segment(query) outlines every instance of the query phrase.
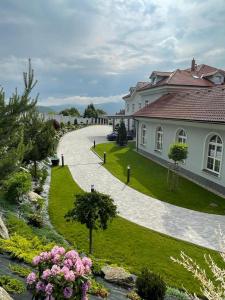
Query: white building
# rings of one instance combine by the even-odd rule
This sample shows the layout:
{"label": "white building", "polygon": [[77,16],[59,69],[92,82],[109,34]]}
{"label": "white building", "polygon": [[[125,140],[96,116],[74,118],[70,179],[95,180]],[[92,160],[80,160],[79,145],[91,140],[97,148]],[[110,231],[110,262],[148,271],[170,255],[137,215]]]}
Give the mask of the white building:
{"label": "white building", "polygon": [[225,194],[225,155],[224,151],[225,135],[225,87],[224,83],[225,75],[224,71],[205,65],[199,65],[198,67],[193,59],[191,68],[184,70],[177,70],[173,72],[153,72],[150,77],[151,83],[143,83],[130,90],[129,94],[123,98],[126,103],[126,114],[132,114],[135,120],[137,130],[136,139],[136,147],[139,152],[164,165],[168,165],[169,161],[168,154],[170,145],[176,141],[188,144],[188,159],[182,164],[181,171],[185,175],[201,184],[222,194]]}

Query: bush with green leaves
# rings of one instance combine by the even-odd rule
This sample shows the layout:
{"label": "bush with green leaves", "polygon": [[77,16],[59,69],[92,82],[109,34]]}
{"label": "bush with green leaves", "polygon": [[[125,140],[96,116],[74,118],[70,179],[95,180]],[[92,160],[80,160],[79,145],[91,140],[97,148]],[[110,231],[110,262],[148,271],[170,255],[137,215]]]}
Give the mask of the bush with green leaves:
{"label": "bush with green leaves", "polygon": [[181,162],[187,158],[188,151],[188,147],[187,144],[179,143],[175,143],[171,145],[169,150],[168,157],[171,159],[176,163]]}
{"label": "bush with green leaves", "polygon": [[5,275],[1,276],[0,277],[0,286],[4,288],[8,293],[14,293],[18,294],[22,293],[26,290],[25,287],[24,283],[21,281],[12,277]]}
{"label": "bush with green leaves", "polygon": [[152,272],[147,268],[143,268],[140,275],[137,279],[136,282],[136,286],[138,295],[143,299],[146,300],[154,299],[155,300],[163,300],[165,295],[166,289],[166,285],[162,278],[158,275]]}
{"label": "bush with green leaves", "polygon": [[0,239],[0,250],[10,253],[10,256],[26,262],[27,263],[31,263],[33,258],[33,257],[37,256],[40,252],[48,251],[54,247],[55,243],[44,244],[42,240],[40,240],[36,235],[32,238],[26,238],[17,234],[15,234],[10,237],[10,239]]}
{"label": "bush with green leaves", "polygon": [[167,298],[169,298],[179,300],[190,300],[190,297],[185,293],[175,288],[169,287],[167,287],[166,294]]}
{"label": "bush with green leaves", "polygon": [[127,133],[125,125],[123,121],[121,121],[118,129],[117,143],[121,146],[123,146],[127,144]]}
{"label": "bush with green leaves", "polygon": [[20,171],[11,175],[11,177],[7,180],[5,181],[4,186],[6,193],[5,195],[6,199],[10,201],[19,203],[22,198],[25,194],[31,190],[31,184],[32,184],[31,180],[31,176],[28,172],[24,171]]}
{"label": "bush with green leaves", "polygon": [[107,298],[109,296],[109,292],[107,288],[105,288],[103,284],[99,282],[97,282],[93,277],[91,280],[91,286],[89,292],[89,294],[95,295],[95,296],[103,298]]}
{"label": "bush with green leaves", "polygon": [[14,273],[18,275],[23,278],[27,277],[32,271],[32,269],[28,267],[23,266],[19,264],[9,264],[9,269]]}
{"label": "bush with green leaves", "polygon": [[28,214],[27,220],[28,218],[28,224],[32,225],[32,226],[40,228],[43,227],[43,218],[41,214],[39,214],[41,213],[37,211],[33,213],[29,215]]}

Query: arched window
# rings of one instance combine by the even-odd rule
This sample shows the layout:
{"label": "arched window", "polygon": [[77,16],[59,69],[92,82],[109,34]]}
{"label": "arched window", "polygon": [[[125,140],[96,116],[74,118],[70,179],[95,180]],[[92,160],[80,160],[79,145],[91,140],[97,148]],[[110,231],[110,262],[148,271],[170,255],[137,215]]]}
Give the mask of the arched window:
{"label": "arched window", "polygon": [[163,131],[161,126],[157,128],[156,131],[156,140],[155,144],[156,150],[161,151],[162,151],[163,139]]}
{"label": "arched window", "polygon": [[181,130],[178,130],[177,135],[177,142],[179,143],[186,144],[187,142],[187,137],[186,133],[183,129],[179,129]]}
{"label": "arched window", "polygon": [[217,174],[221,173],[220,172],[221,163],[222,159],[222,148],[223,144],[221,138],[217,135],[213,135],[210,139],[208,143],[207,150],[207,159],[206,168],[211,171]]}
{"label": "arched window", "polygon": [[141,144],[144,145],[146,144],[146,125],[144,124],[142,124],[141,131]]}

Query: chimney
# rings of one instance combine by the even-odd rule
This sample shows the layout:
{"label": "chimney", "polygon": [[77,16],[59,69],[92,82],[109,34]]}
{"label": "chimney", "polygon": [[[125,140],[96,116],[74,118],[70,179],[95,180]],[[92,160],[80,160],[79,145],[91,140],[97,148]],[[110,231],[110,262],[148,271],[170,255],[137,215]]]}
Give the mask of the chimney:
{"label": "chimney", "polygon": [[191,64],[191,71],[195,71],[196,64],[195,63],[195,59],[193,57]]}

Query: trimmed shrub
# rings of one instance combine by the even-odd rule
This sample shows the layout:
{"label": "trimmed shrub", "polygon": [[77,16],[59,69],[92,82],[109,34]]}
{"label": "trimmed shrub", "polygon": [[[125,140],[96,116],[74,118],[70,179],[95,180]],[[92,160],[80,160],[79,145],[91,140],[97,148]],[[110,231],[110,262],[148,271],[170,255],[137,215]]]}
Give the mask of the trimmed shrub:
{"label": "trimmed shrub", "polygon": [[11,293],[15,293],[19,294],[25,291],[26,290],[25,287],[24,283],[21,281],[12,277],[5,275],[1,276],[0,277],[0,286],[4,288],[7,292]]}
{"label": "trimmed shrub", "polygon": [[9,264],[9,269],[14,273],[18,275],[23,278],[27,277],[30,272],[32,272],[32,269],[27,267],[22,266],[18,264]]}
{"label": "trimmed shrub", "polygon": [[166,290],[166,286],[165,283],[160,276],[151,272],[148,268],[143,268],[140,275],[137,279],[136,284],[137,292],[140,297],[145,300],[163,300],[165,295]]}

